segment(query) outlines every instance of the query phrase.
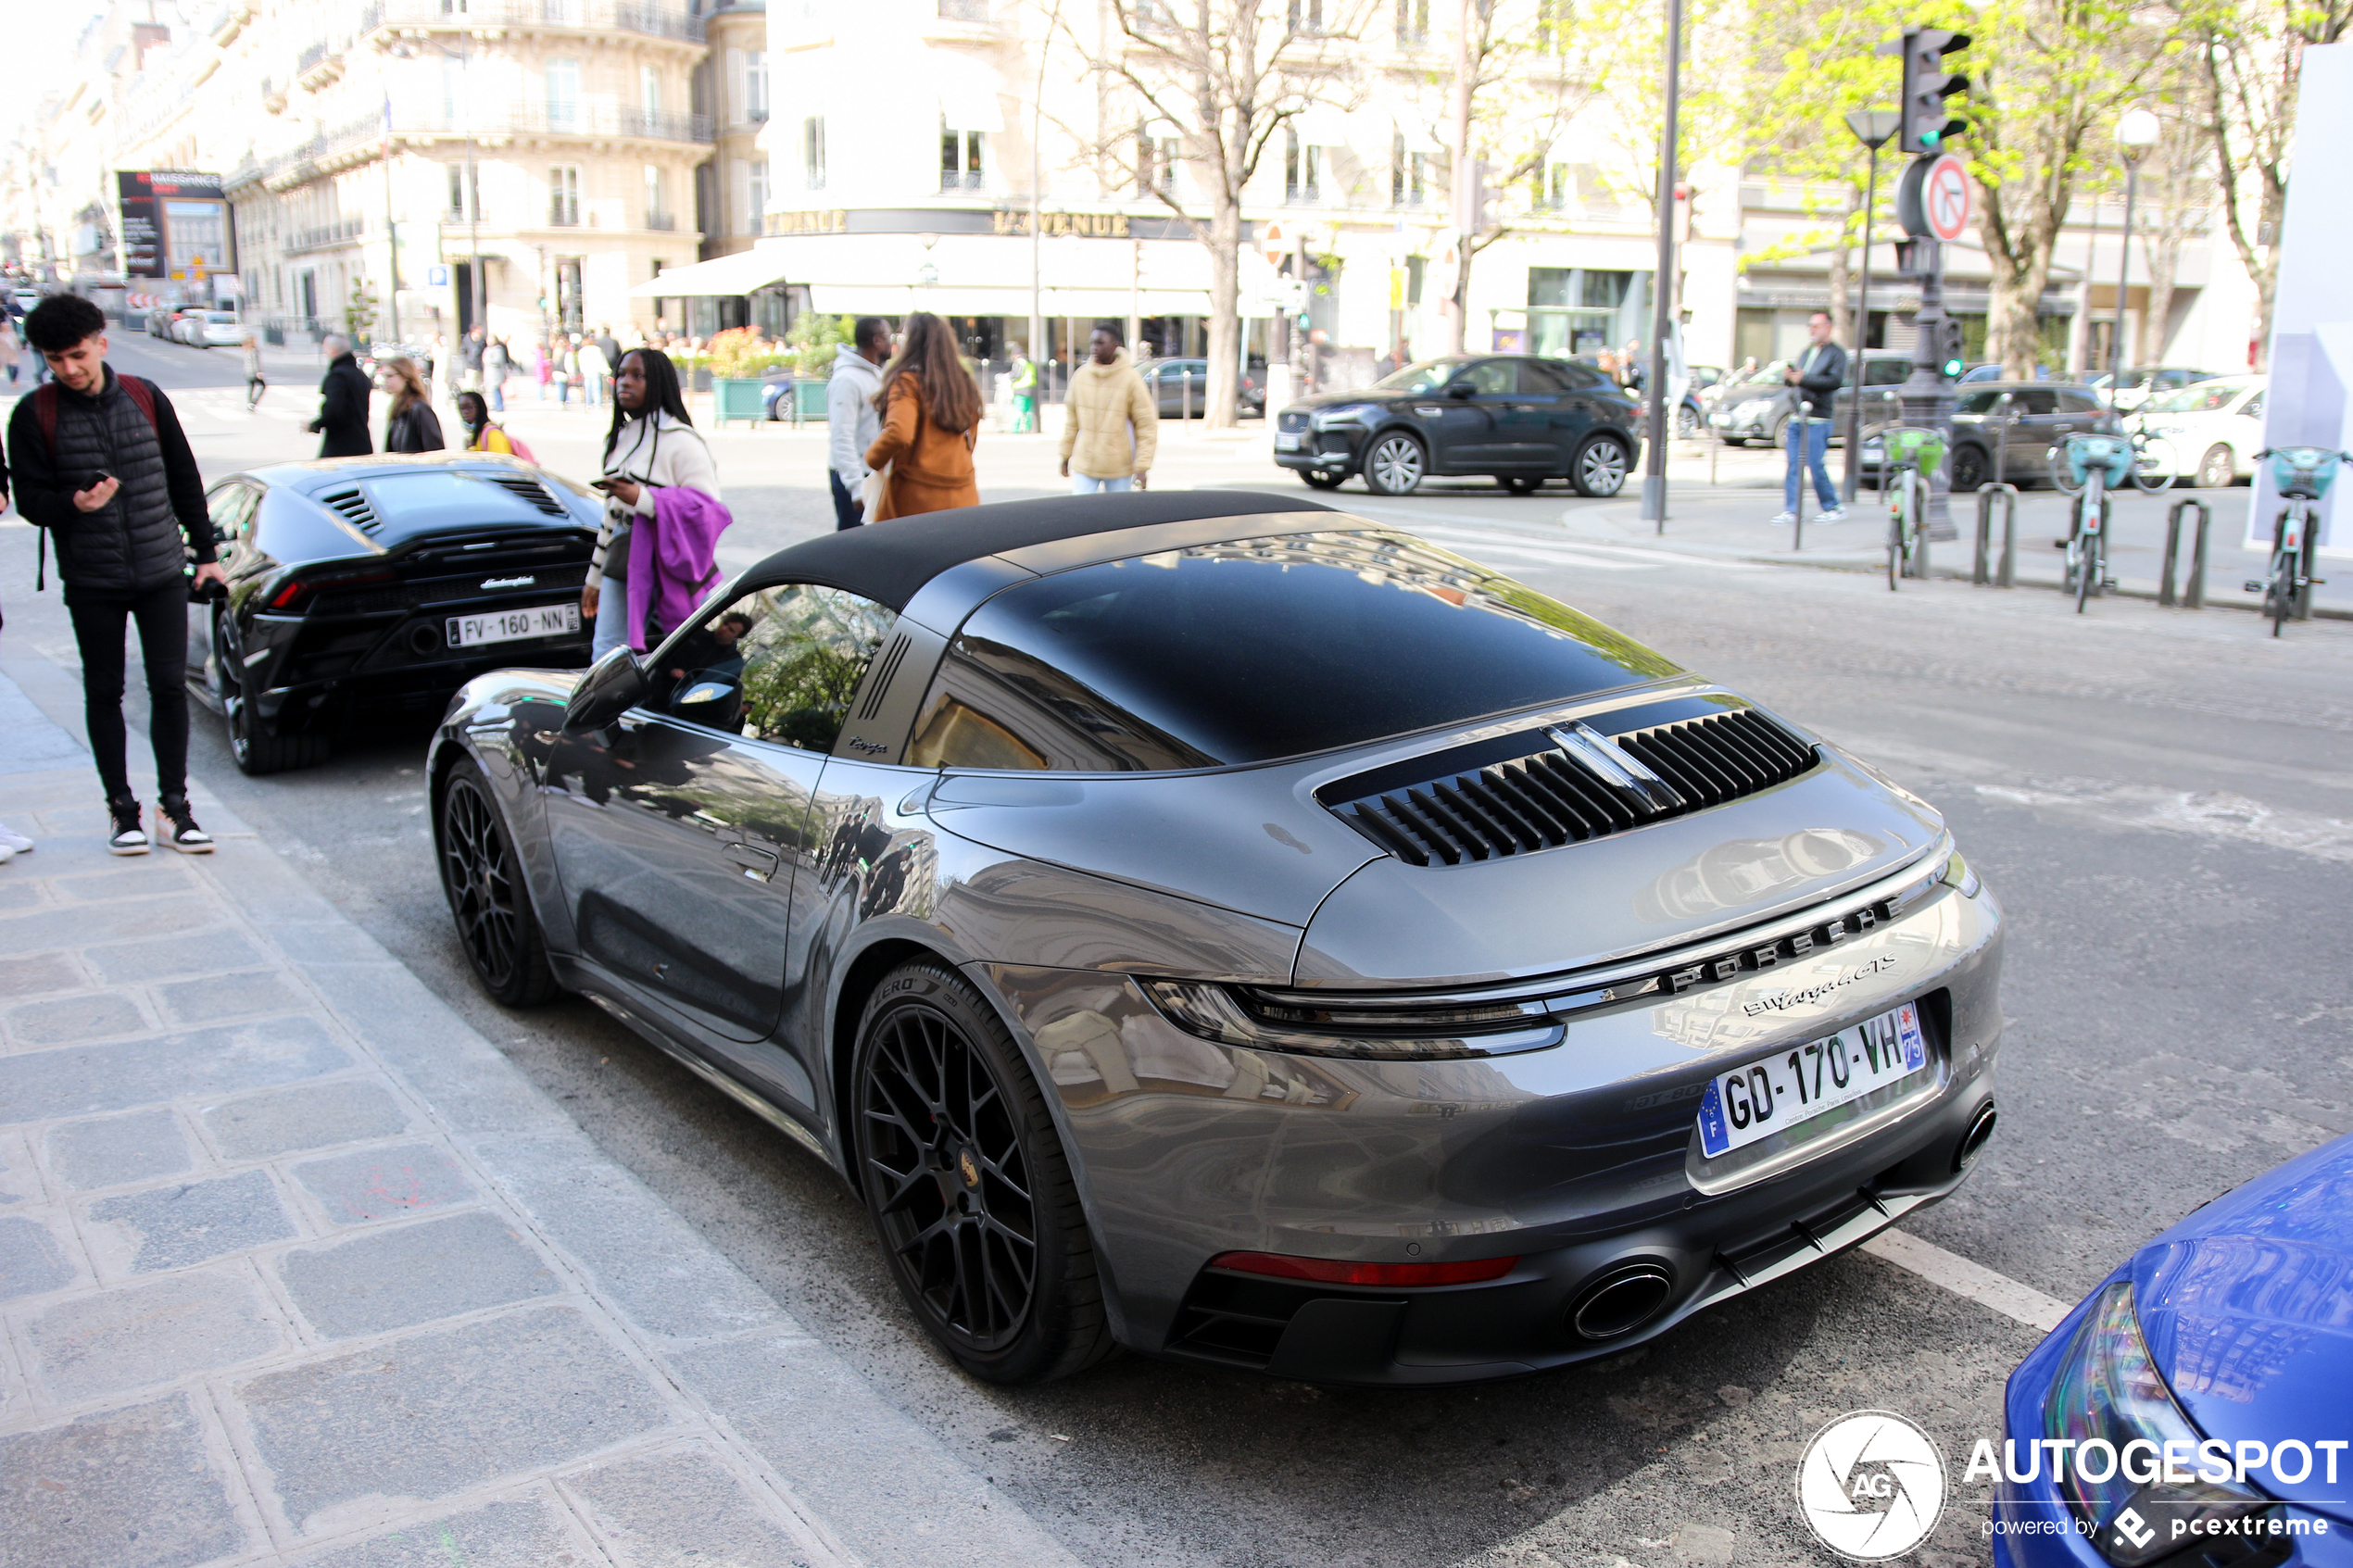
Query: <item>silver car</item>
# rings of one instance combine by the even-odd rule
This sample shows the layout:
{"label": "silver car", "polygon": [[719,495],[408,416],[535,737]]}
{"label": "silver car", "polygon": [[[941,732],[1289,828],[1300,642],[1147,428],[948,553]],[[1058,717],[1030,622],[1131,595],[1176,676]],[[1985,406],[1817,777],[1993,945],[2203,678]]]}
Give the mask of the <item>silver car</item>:
{"label": "silver car", "polygon": [[1534,590],[1395,529],[1305,500],[1220,491],[1017,501],[836,533],[781,551],[724,587],[648,657],[615,651],[585,672],[505,671],[467,685],[430,747],[438,861],[461,943],[484,987],[511,1006],[580,991],[839,1171],[862,1201],[913,1316],[971,1373],[1007,1383],[1074,1374],[1117,1347],[1334,1385],[1443,1384],[1515,1374],[1616,1351],[1851,1245],[1951,1191],[1992,1128],[2001,917],[1931,807],[1798,726]]}

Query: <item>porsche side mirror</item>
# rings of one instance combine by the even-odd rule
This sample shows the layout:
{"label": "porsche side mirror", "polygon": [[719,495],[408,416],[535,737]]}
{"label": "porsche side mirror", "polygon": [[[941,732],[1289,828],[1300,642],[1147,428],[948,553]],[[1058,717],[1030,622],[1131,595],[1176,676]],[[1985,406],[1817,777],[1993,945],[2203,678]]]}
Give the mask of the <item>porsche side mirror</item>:
{"label": "porsche side mirror", "polygon": [[563,728],[570,733],[600,729],[643,700],[648,689],[644,672],[634,651],[625,646],[613,648],[592,664],[575,688],[564,710]]}
{"label": "porsche side mirror", "polygon": [[1473,383],[1466,382],[1456,382],[1448,385],[1445,389],[1445,395],[1451,398],[1461,399],[1467,399],[1475,395],[1477,389]]}

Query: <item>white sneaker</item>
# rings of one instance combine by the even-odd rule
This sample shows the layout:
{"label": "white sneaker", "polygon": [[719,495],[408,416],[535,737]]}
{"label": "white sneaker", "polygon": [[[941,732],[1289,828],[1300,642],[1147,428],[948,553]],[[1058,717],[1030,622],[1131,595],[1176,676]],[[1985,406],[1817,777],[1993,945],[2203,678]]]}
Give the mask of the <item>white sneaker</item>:
{"label": "white sneaker", "polygon": [[0,824],[0,847],[16,854],[31,853],[35,847],[34,841]]}
{"label": "white sneaker", "polygon": [[142,810],[136,800],[110,804],[111,832],[107,847],[110,853],[119,856],[136,856],[150,853],[150,842],[142,824]]}
{"label": "white sneaker", "polygon": [[1786,527],[1793,525],[1796,521],[1795,513],[1785,510],[1777,514],[1771,521],[1771,526]]}
{"label": "white sneaker", "polygon": [[1825,524],[1838,523],[1845,521],[1848,515],[1847,508],[1841,505],[1819,515],[1817,521]]}
{"label": "white sneaker", "polygon": [[0,864],[4,864],[13,858],[16,852],[5,844],[0,844]]}

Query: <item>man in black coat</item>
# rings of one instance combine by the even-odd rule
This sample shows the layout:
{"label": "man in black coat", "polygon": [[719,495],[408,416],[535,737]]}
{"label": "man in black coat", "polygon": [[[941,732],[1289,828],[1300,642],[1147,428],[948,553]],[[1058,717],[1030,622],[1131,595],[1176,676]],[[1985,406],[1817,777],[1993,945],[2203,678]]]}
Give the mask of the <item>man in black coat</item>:
{"label": "man in black coat", "polygon": [[127,383],[106,364],[105,317],[93,303],[76,295],[44,298],[26,318],[26,337],[42,355],[55,380],[18,402],[9,422],[8,442],[18,509],[53,542],[83,669],[86,730],[112,819],[109,847],[117,855],[147,853],[142,809],[129,784],[123,714],[127,621],[137,623],[151,709],[150,729],[158,783],[158,837],[182,852],[209,852],[213,841],[195,824],[184,790],[189,718],[184,694],[190,556],[196,585],[224,583],[198,468],[172,406],[151,383]]}
{"label": "man in black coat", "polygon": [[330,458],[370,454],[374,450],[369,426],[370,400],[372,389],[366,373],[359,368],[348,339],[331,333],[321,343],[331,362],[320,387],[322,396],[320,416],[305,428],[322,436],[319,458]]}

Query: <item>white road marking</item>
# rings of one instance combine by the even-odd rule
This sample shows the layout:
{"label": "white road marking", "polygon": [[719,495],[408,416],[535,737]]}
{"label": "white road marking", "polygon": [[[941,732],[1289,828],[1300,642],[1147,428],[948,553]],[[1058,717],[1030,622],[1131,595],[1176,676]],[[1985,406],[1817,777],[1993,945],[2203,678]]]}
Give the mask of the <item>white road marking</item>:
{"label": "white road marking", "polygon": [[2045,1333],[2056,1328],[2072,1309],[2070,1305],[1905,1232],[1891,1228],[1864,1242],[1859,1249],[1891,1262],[1952,1292]]}
{"label": "white road marking", "polygon": [[[1548,529],[1554,525],[1541,522],[1526,524],[1490,516],[1440,512],[1365,505],[1351,499],[1344,509],[1359,512],[1377,521],[1392,521],[1431,537],[1474,537],[1481,541],[1519,541],[1532,547],[1549,547],[1553,540],[1532,530]],[[1580,536],[1560,536],[1560,546],[1566,548],[1634,559],[1659,567],[1681,564],[1715,570],[1744,571],[1769,570],[1760,563],[1619,545]],[[1466,535],[1463,530],[1445,528],[1446,523],[1466,524],[1478,529],[1497,531]]]}

